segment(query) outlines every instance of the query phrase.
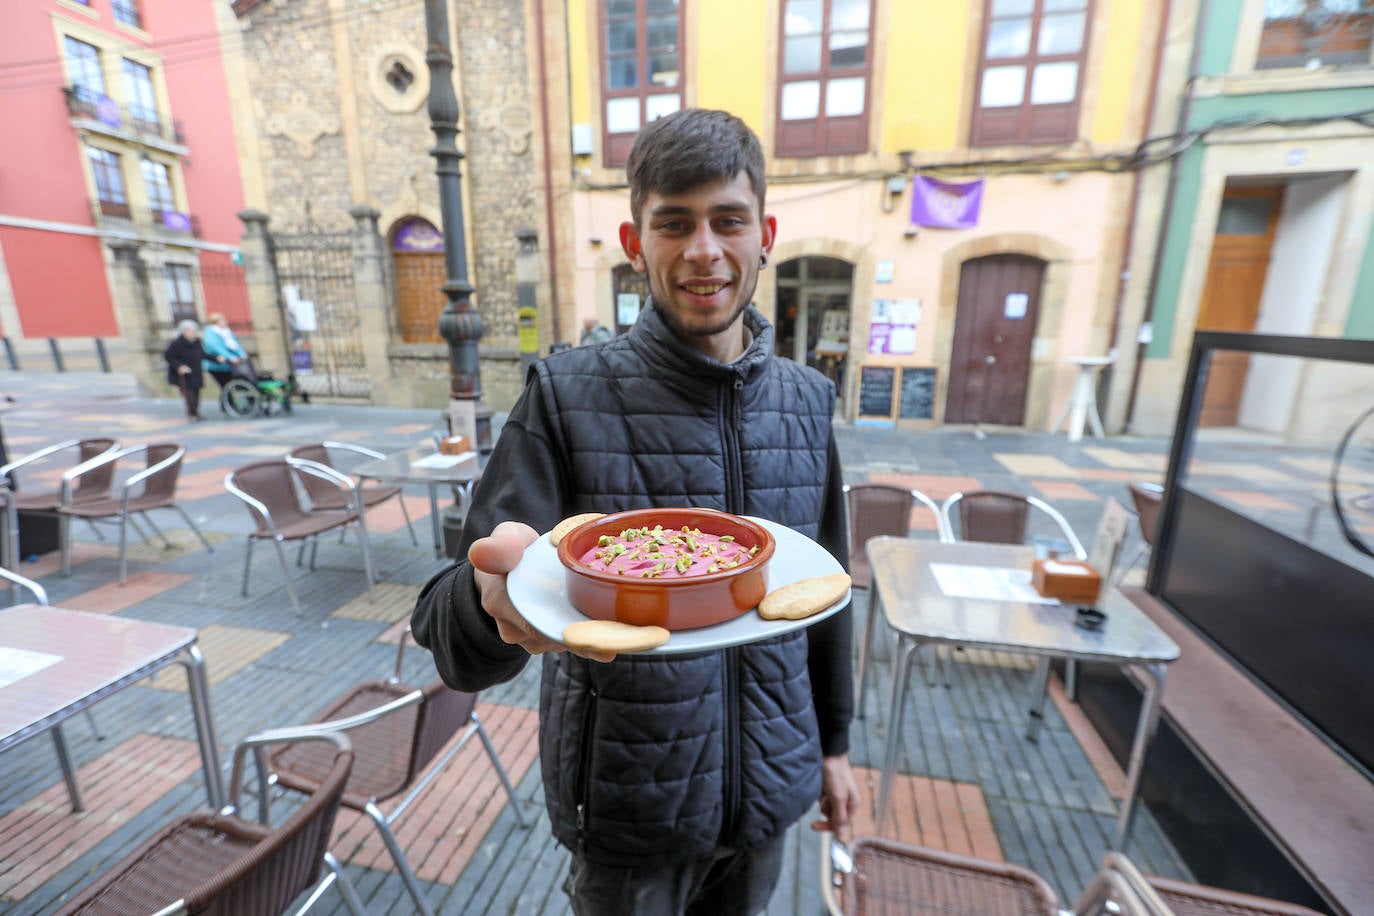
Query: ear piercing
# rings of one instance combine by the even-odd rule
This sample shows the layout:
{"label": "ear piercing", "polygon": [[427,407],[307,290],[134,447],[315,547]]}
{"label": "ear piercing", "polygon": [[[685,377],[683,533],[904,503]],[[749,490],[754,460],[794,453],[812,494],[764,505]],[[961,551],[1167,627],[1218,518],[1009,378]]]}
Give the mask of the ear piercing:
{"label": "ear piercing", "polygon": [[768,261],[768,257],[767,253],[762,253],[760,256],[760,268],[766,268]]}

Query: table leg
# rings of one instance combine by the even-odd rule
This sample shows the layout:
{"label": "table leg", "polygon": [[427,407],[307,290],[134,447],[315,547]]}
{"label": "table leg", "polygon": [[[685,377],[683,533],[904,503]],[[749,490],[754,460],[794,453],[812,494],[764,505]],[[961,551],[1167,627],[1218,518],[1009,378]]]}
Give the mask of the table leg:
{"label": "table leg", "polygon": [[888,810],[892,781],[894,777],[900,743],[901,722],[903,718],[905,697],[913,657],[920,647],[920,643],[905,634],[899,634],[897,651],[894,657],[893,683],[885,752],[875,812],[874,829],[880,836]]}
{"label": "table leg", "polygon": [[1112,846],[1115,851],[1124,851],[1131,830],[1138,805],[1138,795],[1146,752],[1157,728],[1166,677],[1166,670],[1163,664],[1156,663],[1138,666],[1147,676],[1141,709],[1129,759],[1125,792]]}
{"label": "table leg", "polygon": [[875,585],[869,592],[869,604],[865,634],[860,649],[856,703],[856,717],[861,720],[865,717],[865,692],[866,676],[873,652],[874,631],[881,607],[881,598]]}
{"label": "table leg", "polygon": [[1050,658],[1046,656],[1037,656],[1035,671],[1033,677],[1033,694],[1026,737],[1033,742],[1038,742],[1038,733],[1043,721],[1045,704],[1050,673]]}
{"label": "table leg", "polygon": [[442,525],[440,517],[437,490],[438,484],[430,481],[427,486],[429,492],[431,525],[436,558],[444,557]]}
{"label": "table leg", "polygon": [[67,789],[73,812],[77,813],[86,810],[77,780],[74,766],[65,739],[61,724],[53,727],[50,731],[59,763]]}
{"label": "table leg", "polygon": [[214,810],[220,810],[225,804],[225,794],[220,763],[220,755],[211,707],[209,687],[202,653],[195,644],[184,649],[184,656],[177,661],[186,668],[192,709],[196,727],[209,805]]}

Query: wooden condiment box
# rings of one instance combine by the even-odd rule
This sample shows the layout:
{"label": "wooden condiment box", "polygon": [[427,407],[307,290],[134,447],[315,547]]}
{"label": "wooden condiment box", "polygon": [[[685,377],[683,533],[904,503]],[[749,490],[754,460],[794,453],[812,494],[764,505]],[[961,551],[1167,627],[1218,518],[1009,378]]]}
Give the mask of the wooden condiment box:
{"label": "wooden condiment box", "polygon": [[465,436],[457,435],[441,439],[439,443],[439,450],[441,454],[450,455],[457,455],[471,450],[471,445],[469,439]]}
{"label": "wooden condiment box", "polygon": [[1102,583],[1100,574],[1088,563],[1073,559],[1036,559],[1033,566],[1032,584],[1041,595],[1059,600],[1066,603],[1093,604],[1097,601]]}

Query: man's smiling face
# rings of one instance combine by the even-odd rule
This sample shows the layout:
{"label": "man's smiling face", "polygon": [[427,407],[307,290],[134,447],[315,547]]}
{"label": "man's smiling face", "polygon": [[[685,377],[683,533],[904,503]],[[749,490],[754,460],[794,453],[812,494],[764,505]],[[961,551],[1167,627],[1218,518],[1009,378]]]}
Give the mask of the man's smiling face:
{"label": "man's smiling face", "polygon": [[743,344],[739,324],[742,312],[752,300],[758,277],[761,255],[772,248],[776,227],[773,216],[761,217],[759,201],[747,176],[742,172],[733,179],[706,184],[678,194],[647,193],[640,214],[641,227],[628,222],[621,225],[621,243],[636,270],[646,274],[651,293],[674,333],[690,345],[715,354],[723,343],[736,357]]}

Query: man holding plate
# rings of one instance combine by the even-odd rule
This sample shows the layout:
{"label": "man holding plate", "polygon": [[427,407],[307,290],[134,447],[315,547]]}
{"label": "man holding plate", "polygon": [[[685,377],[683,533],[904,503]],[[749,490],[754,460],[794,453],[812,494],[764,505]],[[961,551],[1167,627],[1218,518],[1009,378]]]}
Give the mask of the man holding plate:
{"label": "man holding plate", "polygon": [[531,367],[524,393],[510,414],[473,499],[458,563],[424,587],[413,616],[415,637],[433,652],[440,675],[456,690],[477,691],[517,676],[532,654],[543,654],[540,742],[545,795],[555,838],[573,853],[566,889],[576,914],[755,914],[765,909],[780,874],[785,833],[819,798],[823,817],[813,828],[845,831],[859,798],[847,756],[852,703],[851,616],[848,607],[806,628],[752,642],[685,654],[612,655],[569,648],[539,633],[510,602],[506,578],[530,544],[568,515],[654,507],[702,507],[768,519],[811,538],[842,563],[847,556],[841,469],[832,432],[835,386],[816,371],[773,355],[774,329],[750,302],[774,241],[777,220],[764,212],[764,162],[758,139],[743,122],[726,112],[688,109],[655,120],[640,131],[627,163],[633,219],[619,229],[622,246],[633,268],[647,277],[651,294],[632,330],[609,341],[554,354]]}

